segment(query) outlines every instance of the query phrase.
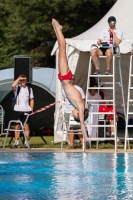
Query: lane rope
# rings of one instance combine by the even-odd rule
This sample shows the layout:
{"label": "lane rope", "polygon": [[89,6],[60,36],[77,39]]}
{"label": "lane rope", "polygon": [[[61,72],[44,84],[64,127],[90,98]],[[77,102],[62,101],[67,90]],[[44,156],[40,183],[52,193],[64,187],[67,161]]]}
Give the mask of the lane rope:
{"label": "lane rope", "polygon": [[24,113],[24,115],[29,116],[30,116],[43,111],[53,106],[57,103],[60,103],[60,101],[56,101],[56,102],[50,104],[39,109],[35,111],[30,114],[26,113]]}

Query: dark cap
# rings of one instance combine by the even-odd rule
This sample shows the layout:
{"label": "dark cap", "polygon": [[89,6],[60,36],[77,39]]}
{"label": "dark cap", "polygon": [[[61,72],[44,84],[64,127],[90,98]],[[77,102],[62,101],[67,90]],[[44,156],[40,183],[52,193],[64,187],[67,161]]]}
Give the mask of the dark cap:
{"label": "dark cap", "polygon": [[116,21],[116,18],[114,16],[110,16],[108,19],[108,22],[115,21]]}

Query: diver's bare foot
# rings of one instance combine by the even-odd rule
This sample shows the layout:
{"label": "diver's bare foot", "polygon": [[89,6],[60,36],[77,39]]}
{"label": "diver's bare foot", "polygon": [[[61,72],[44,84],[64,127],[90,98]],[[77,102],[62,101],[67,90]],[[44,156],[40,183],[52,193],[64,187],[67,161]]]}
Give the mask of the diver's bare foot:
{"label": "diver's bare foot", "polygon": [[52,24],[55,31],[56,33],[58,30],[62,30],[62,26],[54,19],[52,19]]}

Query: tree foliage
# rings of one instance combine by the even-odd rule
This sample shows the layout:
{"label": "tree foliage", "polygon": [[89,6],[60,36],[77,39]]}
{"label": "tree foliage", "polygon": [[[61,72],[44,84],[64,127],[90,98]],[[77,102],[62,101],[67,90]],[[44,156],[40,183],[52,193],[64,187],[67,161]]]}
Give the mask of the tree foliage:
{"label": "tree foliage", "polygon": [[116,1],[116,0],[66,0],[16,0],[1,0],[0,7],[0,68],[6,68],[13,67],[13,55],[17,55],[32,56],[34,61],[34,65],[37,66],[54,67],[54,62],[55,58],[50,56],[51,51],[53,47],[48,41],[52,41],[55,42],[56,38],[53,29],[51,25],[51,19],[56,18],[63,26],[63,31],[66,38],[70,38],[75,36],[87,30],[88,29],[101,19]]}

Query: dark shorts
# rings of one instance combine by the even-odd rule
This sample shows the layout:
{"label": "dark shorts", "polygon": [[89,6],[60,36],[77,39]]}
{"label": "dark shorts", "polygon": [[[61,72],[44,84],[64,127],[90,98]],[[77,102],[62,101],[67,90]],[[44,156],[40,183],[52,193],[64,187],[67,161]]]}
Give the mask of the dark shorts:
{"label": "dark shorts", "polygon": [[[99,48],[102,52],[105,57],[105,54],[107,50],[108,49],[110,48]],[[116,54],[116,51],[114,47],[113,48],[113,53]]]}
{"label": "dark shorts", "polygon": [[108,49],[110,48],[99,48],[102,52],[105,57],[105,54],[107,50]]}
{"label": "dark shorts", "polygon": [[[26,113],[30,114],[33,112],[30,111],[26,112],[14,111],[14,120],[20,120],[22,123],[23,125],[25,121],[27,116],[23,114]],[[29,117],[27,122],[28,124],[29,121]]]}

